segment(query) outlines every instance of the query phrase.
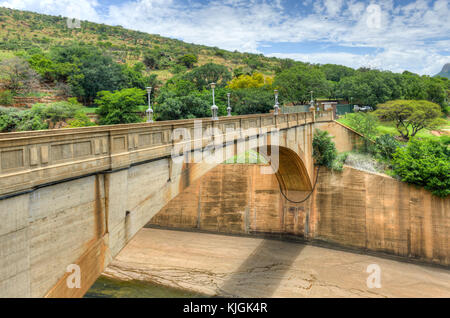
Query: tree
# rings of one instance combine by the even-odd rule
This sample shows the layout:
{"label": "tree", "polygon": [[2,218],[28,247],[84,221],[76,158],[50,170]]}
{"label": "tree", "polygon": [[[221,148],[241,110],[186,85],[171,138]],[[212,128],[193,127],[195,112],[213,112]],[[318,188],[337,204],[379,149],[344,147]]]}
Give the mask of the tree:
{"label": "tree", "polygon": [[321,166],[325,166],[329,168],[333,168],[333,162],[337,157],[337,151],[334,143],[332,140],[333,137],[329,135],[327,131],[323,131],[315,128],[313,139],[313,157],[315,161],[315,164]]}
{"label": "tree", "polygon": [[315,96],[328,96],[330,87],[324,73],[317,67],[305,65],[298,65],[296,66],[285,70],[275,76],[274,86],[279,88],[280,93],[280,97],[286,101],[296,104],[306,104],[310,99],[310,92],[313,91]]}
{"label": "tree", "polygon": [[51,51],[52,60],[58,63],[69,63],[74,64],[78,67],[68,77],[68,82],[74,95],[82,99],[85,104],[91,104],[99,92],[105,90],[110,91],[129,87],[130,82],[121,65],[113,61],[111,57],[103,54],[100,50],[92,46],[86,45],[75,44],[67,47],[55,48]]}
{"label": "tree", "polygon": [[443,115],[439,105],[425,100],[394,100],[383,104],[379,104],[375,113],[380,119],[385,120],[394,121],[395,124],[398,131],[404,139],[408,140],[410,137],[414,137],[419,131],[425,128],[430,129],[434,128],[439,125],[442,121],[438,119]]}
{"label": "tree", "polygon": [[78,70],[77,66],[75,64],[66,62],[60,63],[53,61],[49,56],[41,54],[33,54],[28,60],[32,68],[45,80],[50,82],[57,81],[67,81],[68,76]]}
{"label": "tree", "polygon": [[332,64],[325,64],[320,67],[323,72],[325,73],[326,77],[326,79],[335,82],[339,82],[342,78],[347,77],[353,76],[356,72],[354,69],[345,66]]}
{"label": "tree", "polygon": [[257,56],[251,56],[247,58],[243,61],[253,70],[255,70],[264,66],[264,65]]}
{"label": "tree", "polygon": [[342,78],[338,85],[336,94],[344,98],[349,101],[353,96],[353,101],[356,102],[374,107],[379,103],[383,103],[389,100],[400,99],[403,95],[403,89],[401,75],[388,72],[383,72],[375,70],[365,69],[359,69],[354,76],[346,77]]}
{"label": "tree", "polygon": [[233,70],[233,77],[236,78],[241,76],[242,75],[252,75],[252,70],[250,68],[246,67],[247,68],[241,67],[239,67]]}
{"label": "tree", "polygon": [[159,69],[160,67],[160,54],[156,51],[148,51],[144,56],[143,63],[150,69]]}
{"label": "tree", "polygon": [[179,119],[200,118],[207,117],[211,115],[210,108],[211,105],[208,98],[208,95],[197,92],[193,92],[185,96],[177,96],[168,98],[161,104],[157,106],[158,118],[160,120],[175,120]]}
{"label": "tree", "polygon": [[114,92],[106,91],[102,91],[98,93],[98,96],[95,102],[98,106],[97,112],[99,116],[99,123],[102,125],[121,124],[141,122],[141,119],[138,113],[139,111],[139,106],[145,105],[145,101],[146,91],[136,88],[129,88]]}
{"label": "tree", "polygon": [[188,68],[192,68],[194,65],[194,64],[198,62],[198,58],[196,55],[192,54],[186,54],[179,58],[179,62]]}
{"label": "tree", "polygon": [[272,109],[274,105],[274,101],[273,92],[264,88],[263,86],[258,88],[248,88],[233,90],[231,97],[231,105],[234,113],[241,115],[250,114],[264,113],[268,113]]}
{"label": "tree", "polygon": [[349,126],[364,136],[363,139],[364,142],[363,147],[364,152],[372,152],[372,142],[376,136],[377,130],[378,121],[376,116],[370,113],[361,113],[360,112],[356,113],[346,114],[345,118],[348,122]]}
{"label": "tree", "polygon": [[249,75],[242,75],[237,78],[234,78],[229,82],[227,87],[231,89],[248,88],[255,88],[262,87],[266,85],[271,86],[273,81],[272,78],[265,78],[263,74],[258,72],[254,72],[251,76]]}
{"label": "tree", "polygon": [[197,87],[197,89],[201,90],[208,87],[210,83],[216,83],[217,87],[224,87],[231,78],[231,74],[226,66],[212,63],[208,63],[193,70],[185,75],[184,78],[185,80],[192,81]]}
{"label": "tree", "polygon": [[18,57],[13,58],[4,60],[0,64],[0,77],[6,78],[7,82],[6,87],[11,90],[13,94],[20,90],[24,90],[28,91],[39,82],[39,75],[32,69],[27,61],[22,59]]}
{"label": "tree", "polygon": [[393,159],[392,163],[394,172],[400,177],[402,181],[423,186],[434,194],[441,197],[447,197],[450,193],[450,151],[448,147],[436,141],[427,139],[423,140],[413,138],[405,148],[397,148],[397,152],[393,154]]}

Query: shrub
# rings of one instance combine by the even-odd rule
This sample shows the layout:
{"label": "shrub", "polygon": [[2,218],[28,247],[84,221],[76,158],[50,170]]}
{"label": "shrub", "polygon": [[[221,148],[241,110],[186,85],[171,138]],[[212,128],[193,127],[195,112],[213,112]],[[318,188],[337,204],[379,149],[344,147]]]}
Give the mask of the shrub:
{"label": "shrub", "polygon": [[406,147],[397,149],[393,156],[393,171],[400,177],[402,181],[423,186],[434,194],[441,197],[445,197],[450,194],[450,150],[444,145],[437,141],[428,139],[422,140],[416,139],[412,139]]}
{"label": "shrub", "polygon": [[334,143],[332,140],[333,137],[329,135],[327,131],[323,131],[316,129],[314,134],[313,141],[313,157],[317,165],[325,166],[332,169],[334,160],[337,158],[337,151]]}
{"label": "shrub", "polygon": [[343,170],[343,166],[347,159],[349,154],[345,152],[343,153],[338,154],[334,161],[332,163],[332,169],[336,171],[341,171]]}
{"label": "shrub", "polygon": [[373,152],[373,141],[376,135],[378,122],[377,117],[370,113],[361,113],[360,112],[356,113],[346,114],[346,118],[350,127],[364,136],[363,151],[367,153]]}
{"label": "shrub", "polygon": [[396,152],[397,148],[401,146],[400,142],[399,142],[392,136],[388,134],[386,134],[376,138],[375,145],[375,151],[377,155],[384,159],[390,160],[393,158],[393,154]]}
{"label": "shrub", "polygon": [[95,123],[91,122],[90,118],[84,113],[80,112],[76,114],[74,118],[68,121],[68,128],[77,128],[82,127],[95,126]]}
{"label": "shrub", "polygon": [[121,124],[141,122],[141,119],[139,114],[140,106],[145,104],[145,91],[137,88],[129,88],[114,92],[104,91],[98,93],[98,97],[94,102],[100,107],[96,110],[100,117],[99,123],[102,125]]}
{"label": "shrub", "polygon": [[8,106],[12,104],[13,102],[13,93],[9,90],[3,90],[5,91],[0,91],[0,105]]}

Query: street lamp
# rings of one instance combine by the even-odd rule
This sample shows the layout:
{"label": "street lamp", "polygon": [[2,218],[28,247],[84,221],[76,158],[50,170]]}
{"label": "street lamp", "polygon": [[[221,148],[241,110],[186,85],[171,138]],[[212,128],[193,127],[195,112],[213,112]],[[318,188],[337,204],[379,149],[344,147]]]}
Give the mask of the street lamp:
{"label": "street lamp", "polygon": [[314,106],[313,91],[309,92],[311,93],[311,99],[310,103],[311,107],[315,107]]}
{"label": "street lamp", "polygon": [[228,113],[227,116],[229,117],[233,116],[231,114],[232,107],[231,109],[230,103],[230,99],[231,93],[227,93],[228,102],[227,113]]}
{"label": "street lamp", "polygon": [[279,110],[280,106],[279,108],[278,95],[278,90],[274,90],[275,98],[274,113],[275,116],[279,114]]}
{"label": "street lamp", "polygon": [[213,105],[211,106],[212,120],[218,120],[218,108],[215,104],[215,88],[216,84],[215,83],[211,83],[210,85],[212,89]]}
{"label": "street lamp", "polygon": [[147,118],[147,123],[152,123],[153,121],[153,109],[151,107],[151,95],[152,87],[147,87],[148,99],[149,108],[146,110]]}

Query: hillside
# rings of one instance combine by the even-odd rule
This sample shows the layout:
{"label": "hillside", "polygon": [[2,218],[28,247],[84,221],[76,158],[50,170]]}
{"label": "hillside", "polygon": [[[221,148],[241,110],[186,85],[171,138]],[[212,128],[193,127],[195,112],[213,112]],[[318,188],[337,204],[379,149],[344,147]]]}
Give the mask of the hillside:
{"label": "hillside", "polygon": [[160,64],[157,68],[150,70],[163,82],[178,71],[174,68],[178,59],[186,54],[194,54],[198,56],[197,67],[210,62],[224,65],[233,70],[240,67],[253,69],[257,69],[267,75],[273,75],[280,63],[279,59],[266,57],[254,54],[226,51],[218,48],[186,43],[181,41],[164,37],[126,29],[120,26],[110,26],[81,20],[81,28],[68,28],[66,18],[16,10],[0,7],[0,60],[14,52],[25,50],[47,51],[51,47],[68,45],[74,41],[94,45],[111,54],[117,62],[132,65],[139,61],[144,61],[145,56],[156,52],[162,56]]}
{"label": "hillside", "polygon": [[446,78],[450,79],[450,63],[448,63],[444,65],[440,73],[439,72],[436,76],[446,77]]}
{"label": "hillside", "polygon": [[155,120],[168,120],[211,117],[211,83],[215,83],[215,103],[219,108],[219,116],[227,115],[228,93],[233,114],[239,115],[270,112],[274,106],[274,89],[278,89],[280,105],[309,105],[312,90],[316,99],[331,99],[343,102],[375,107],[379,104],[398,99],[417,100],[427,100],[439,104],[443,112],[449,113],[447,100],[450,95],[450,82],[447,78],[423,76],[409,72],[398,73],[362,67],[358,69],[332,64],[312,64],[286,59],[271,58],[256,54],[232,52],[213,47],[191,44],[177,40],[126,29],[120,26],[112,26],[82,21],[79,28],[73,28],[65,18],[9,9],[0,8],[0,114],[0,131],[18,131],[44,129],[58,123],[72,120],[71,126],[79,127],[92,124],[84,114],[96,112],[99,118],[97,124],[116,124],[143,121],[137,114],[148,108],[146,87],[151,86]]}

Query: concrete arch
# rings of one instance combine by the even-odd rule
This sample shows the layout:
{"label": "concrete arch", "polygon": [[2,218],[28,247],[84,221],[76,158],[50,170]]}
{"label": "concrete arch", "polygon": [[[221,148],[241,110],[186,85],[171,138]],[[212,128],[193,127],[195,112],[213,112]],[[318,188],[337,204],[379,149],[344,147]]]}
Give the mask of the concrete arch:
{"label": "concrete arch", "polygon": [[293,150],[289,148],[281,146],[271,146],[269,145],[266,152],[260,148],[254,149],[268,160],[271,158],[274,153],[278,155],[278,163],[272,166],[272,170],[276,170],[274,172],[282,190],[285,192],[312,191],[313,187],[308,171],[304,162],[298,154]]}

